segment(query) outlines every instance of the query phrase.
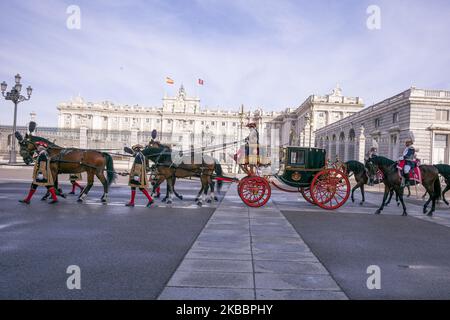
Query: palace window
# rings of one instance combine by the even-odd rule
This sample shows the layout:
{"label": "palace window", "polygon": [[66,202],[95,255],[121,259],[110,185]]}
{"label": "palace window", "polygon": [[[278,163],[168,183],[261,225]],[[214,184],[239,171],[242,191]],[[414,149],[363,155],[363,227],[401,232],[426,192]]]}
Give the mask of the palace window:
{"label": "palace window", "polygon": [[227,124],[224,122],[222,122],[222,126],[225,126]]}
{"label": "palace window", "polygon": [[193,125],[195,123],[193,122],[195,121],[191,120],[189,121],[190,125]]}
{"label": "palace window", "polygon": [[375,118],[374,126],[375,124],[375,128],[379,128],[381,124],[381,120],[382,119],[378,118],[376,120]]}
{"label": "palace window", "polygon": [[148,118],[146,118],[146,123],[149,123],[150,121],[150,119]]}
{"label": "palace window", "polygon": [[212,125],[214,126],[215,125],[215,121],[212,121],[211,124]]}
{"label": "palace window", "polygon": [[234,127],[236,127],[236,122],[233,122],[232,125]]}
{"label": "palace window", "polygon": [[449,119],[449,114],[448,110],[438,109],[435,114],[435,120],[448,121]]}
{"label": "palace window", "polygon": [[397,112],[396,111],[393,115],[392,122],[394,123],[398,123],[399,119],[399,113]]}

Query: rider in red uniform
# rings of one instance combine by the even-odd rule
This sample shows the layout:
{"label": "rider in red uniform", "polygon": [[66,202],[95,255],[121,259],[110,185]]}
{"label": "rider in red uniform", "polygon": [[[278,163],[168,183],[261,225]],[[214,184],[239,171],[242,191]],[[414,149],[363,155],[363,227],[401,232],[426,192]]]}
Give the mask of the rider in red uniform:
{"label": "rider in red uniform", "polygon": [[405,145],[406,147],[402,155],[399,159],[399,161],[405,160],[405,164],[403,167],[402,178],[402,182],[401,186],[403,187],[409,184],[409,178],[410,170],[414,168],[416,164],[414,160],[415,160],[415,156],[416,152],[414,147],[413,144],[413,140],[409,138],[405,141]]}

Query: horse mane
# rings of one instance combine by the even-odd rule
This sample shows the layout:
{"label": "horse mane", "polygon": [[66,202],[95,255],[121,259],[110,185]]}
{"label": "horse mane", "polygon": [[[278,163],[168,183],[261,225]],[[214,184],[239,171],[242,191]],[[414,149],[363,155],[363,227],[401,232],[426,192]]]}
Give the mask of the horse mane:
{"label": "horse mane", "polygon": [[42,141],[46,143],[50,147],[59,147],[59,146],[45,138],[37,136],[35,136],[31,135],[30,137],[29,135],[30,140],[35,143],[35,142]]}
{"label": "horse mane", "polygon": [[392,160],[382,156],[374,156],[373,155],[372,160],[375,160],[378,164],[388,166],[395,164],[396,162]]}
{"label": "horse mane", "polygon": [[347,171],[350,172],[358,172],[366,170],[364,164],[358,161],[354,160],[349,160],[344,163],[347,168]]}

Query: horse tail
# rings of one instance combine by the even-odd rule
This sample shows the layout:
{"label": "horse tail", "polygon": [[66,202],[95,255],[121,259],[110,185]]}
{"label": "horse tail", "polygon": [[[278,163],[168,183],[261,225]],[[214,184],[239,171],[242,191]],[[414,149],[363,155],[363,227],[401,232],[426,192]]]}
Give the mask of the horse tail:
{"label": "horse tail", "polygon": [[438,170],[439,174],[445,178],[445,179],[449,179],[450,177],[450,166],[445,164],[438,164],[434,165]]}
{"label": "horse tail", "polygon": [[102,153],[106,161],[106,165],[105,165],[107,172],[107,178],[108,186],[109,186],[116,180],[117,176],[117,175],[114,170],[113,160],[111,155],[105,152],[103,153]]}
{"label": "horse tail", "polygon": [[441,198],[441,193],[442,193],[440,181],[439,177],[437,177],[434,182],[434,188],[435,200],[439,201]]}
{"label": "horse tail", "polygon": [[[222,177],[223,175],[223,170],[221,165],[216,159],[215,161],[215,169],[214,167],[215,172],[218,177]],[[220,193],[221,187],[222,189],[223,182],[222,180],[218,180],[217,182],[216,180],[218,193]]]}

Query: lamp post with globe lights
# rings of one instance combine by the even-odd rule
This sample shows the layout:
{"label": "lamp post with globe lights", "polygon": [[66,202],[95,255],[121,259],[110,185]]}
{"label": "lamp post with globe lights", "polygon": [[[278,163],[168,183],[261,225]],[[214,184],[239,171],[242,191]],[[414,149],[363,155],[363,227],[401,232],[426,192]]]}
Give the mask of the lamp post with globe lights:
{"label": "lamp post with globe lights", "polygon": [[15,133],[16,129],[17,113],[17,107],[19,103],[29,100],[31,96],[33,90],[30,85],[26,89],[27,96],[21,95],[22,85],[20,82],[21,78],[20,74],[15,75],[15,84],[10,91],[5,93],[7,88],[7,84],[4,80],[0,85],[1,92],[5,100],[11,100],[14,104],[14,111],[13,132],[11,138],[11,148],[10,153],[9,164],[16,164],[16,140]]}

